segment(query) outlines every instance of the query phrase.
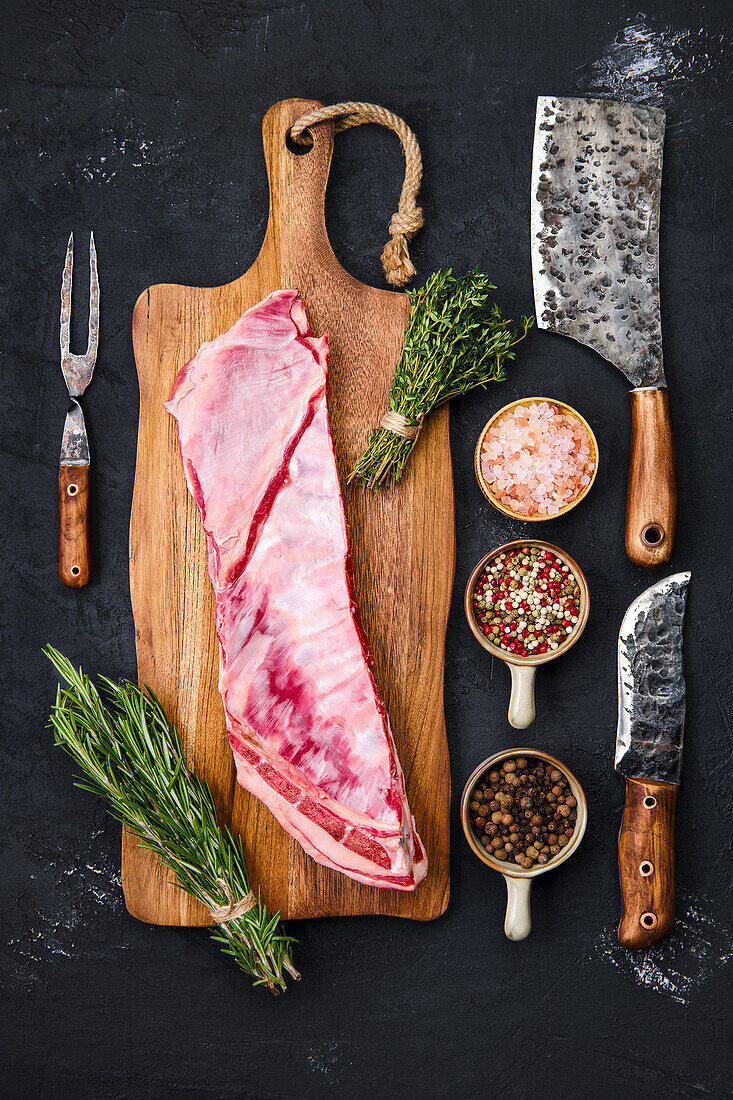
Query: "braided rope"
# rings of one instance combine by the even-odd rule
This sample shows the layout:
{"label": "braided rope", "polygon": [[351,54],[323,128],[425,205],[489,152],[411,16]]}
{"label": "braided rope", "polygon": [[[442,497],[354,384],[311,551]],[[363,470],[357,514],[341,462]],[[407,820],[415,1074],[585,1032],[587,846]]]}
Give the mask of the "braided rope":
{"label": "braided rope", "polygon": [[313,110],[300,117],[292,126],[290,135],[297,144],[306,145],[314,143],[311,128],[321,122],[335,120],[334,131],[338,133],[353,127],[369,123],[379,124],[393,130],[400,139],[405,157],[405,174],[397,210],[391,219],[389,226],[390,240],[386,243],[381,257],[386,279],[391,285],[402,287],[417,274],[409,254],[407,243],[424,224],[423,213],[416,200],[422,178],[422,160],[420,148],[414,133],[400,117],[378,105],[349,101]]}

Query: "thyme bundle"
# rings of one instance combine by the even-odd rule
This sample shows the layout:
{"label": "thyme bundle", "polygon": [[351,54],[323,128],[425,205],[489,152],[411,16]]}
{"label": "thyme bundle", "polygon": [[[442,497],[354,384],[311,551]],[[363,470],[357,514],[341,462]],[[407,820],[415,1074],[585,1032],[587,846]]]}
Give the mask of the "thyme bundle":
{"label": "thyme bundle", "polygon": [[110,814],[129,827],[139,841],[175,873],[177,886],[207,906],[219,922],[211,930],[212,937],[258,985],[265,985],[274,993],[286,988],[285,973],[297,980],[300,976],[291,961],[291,945],[297,941],[286,935],[277,914],[270,914],[259,898],[251,894],[241,841],[219,825],[210,788],[186,764],[178,734],[153,693],[127,681],[121,684],[99,676],[99,689],[50,644],[43,650],[68,687],[59,686],[49,722],[56,745],[64,749],[83,771],[75,785],[105,798]]}
{"label": "thyme bundle", "polygon": [[491,300],[491,292],[497,288],[476,268],[459,277],[453,276],[451,269],[432,274],[422,288],[408,292],[411,310],[400,358],[395,369],[388,400],[388,410],[381,425],[370,433],[366,447],[350,475],[376,490],[388,479],[395,482],[401,478],[425,417],[434,409],[452,398],[491,381],[503,381],[506,362],[514,358],[513,348],[526,334],[533,321],[530,317],[521,317],[521,332],[511,329],[512,321],[503,318],[499,306]]}

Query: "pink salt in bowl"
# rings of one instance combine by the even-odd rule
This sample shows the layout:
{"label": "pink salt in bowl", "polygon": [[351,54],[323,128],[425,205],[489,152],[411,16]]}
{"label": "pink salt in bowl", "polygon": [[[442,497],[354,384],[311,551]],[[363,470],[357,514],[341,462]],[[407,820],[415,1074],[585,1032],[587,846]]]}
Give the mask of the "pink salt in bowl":
{"label": "pink salt in bowl", "polygon": [[[573,408],[565,403],[555,399],[546,397],[530,397],[517,400],[506,405],[495,413],[486,424],[479,436],[476,447],[474,464],[477,481],[483,494],[498,511],[511,518],[526,522],[546,521],[564,515],[582,501],[587,495],[594,483],[598,467],[598,446],[594,433],[585,419]],[[525,514],[505,504],[494,491],[482,468],[482,460],[485,441],[491,429],[503,416],[519,407],[527,407],[533,404],[539,405],[544,403],[557,409],[559,413],[577,420],[587,435],[593,468],[587,484],[581,487],[578,494],[551,514],[540,512]]]}

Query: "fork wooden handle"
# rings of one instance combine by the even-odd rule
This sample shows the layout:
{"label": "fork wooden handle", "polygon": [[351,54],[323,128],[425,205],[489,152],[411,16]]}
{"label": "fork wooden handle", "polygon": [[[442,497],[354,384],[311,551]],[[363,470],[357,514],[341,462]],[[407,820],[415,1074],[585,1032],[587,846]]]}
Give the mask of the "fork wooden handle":
{"label": "fork wooden handle", "polygon": [[646,567],[656,567],[668,563],[672,555],[677,525],[678,491],[675,444],[670,413],[669,394],[667,388],[643,388],[630,391],[632,420],[628,481],[625,542],[628,556],[635,564]]}
{"label": "fork wooden handle", "polygon": [[59,514],[58,569],[60,579],[66,586],[78,588],[86,585],[89,580],[91,568],[90,526],[89,505],[90,475],[89,465],[63,466],[59,467]]}

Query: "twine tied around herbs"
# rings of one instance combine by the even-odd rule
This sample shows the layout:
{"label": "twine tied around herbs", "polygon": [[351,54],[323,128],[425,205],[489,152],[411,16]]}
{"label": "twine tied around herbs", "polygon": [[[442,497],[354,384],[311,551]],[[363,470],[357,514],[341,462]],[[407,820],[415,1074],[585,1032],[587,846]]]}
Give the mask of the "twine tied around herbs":
{"label": "twine tied around herbs", "polygon": [[387,410],[380,421],[379,427],[391,432],[411,442],[413,447],[421,430],[423,421],[423,416],[421,415],[416,423],[412,423],[402,414],[396,411],[391,410]]}
{"label": "twine tied around herbs", "polygon": [[403,287],[415,276],[416,270],[411,260],[407,244],[424,224],[423,211],[415,204],[422,177],[422,159],[419,145],[414,133],[400,117],[379,105],[349,101],[316,109],[301,116],[291,127],[290,136],[299,145],[309,145],[314,143],[310,128],[321,122],[335,120],[333,132],[338,133],[363,124],[375,123],[393,130],[399,138],[405,155],[405,175],[397,209],[389,224],[390,239],[385,245],[381,259],[387,282],[396,287]]}
{"label": "twine tied around herbs", "polygon": [[251,890],[241,899],[235,903],[227,883],[223,878],[219,877],[215,880],[227,897],[227,905],[220,905],[204,894],[203,902],[209,910],[213,919],[216,924],[223,924],[236,919],[250,911],[257,905],[257,900]]}

